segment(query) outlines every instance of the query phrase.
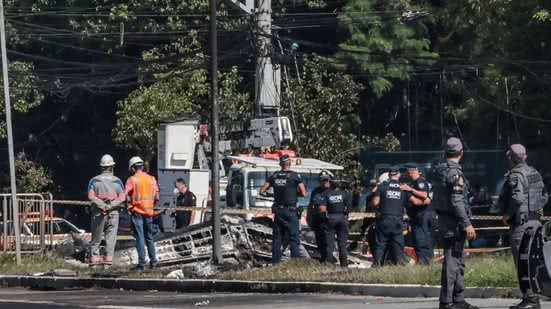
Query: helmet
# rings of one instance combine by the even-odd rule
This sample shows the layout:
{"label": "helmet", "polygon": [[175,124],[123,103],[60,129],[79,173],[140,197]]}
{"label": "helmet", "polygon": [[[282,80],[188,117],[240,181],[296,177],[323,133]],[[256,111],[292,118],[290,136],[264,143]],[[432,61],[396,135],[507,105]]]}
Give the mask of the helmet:
{"label": "helmet", "polygon": [[108,154],[104,154],[106,155],[103,155],[100,161],[100,166],[103,167],[110,167],[115,165],[115,162],[112,156]]}
{"label": "helmet", "polygon": [[133,167],[135,165],[143,165],[144,163],[144,162],[140,157],[136,156],[134,157],[132,157],[129,161],[129,169]]}

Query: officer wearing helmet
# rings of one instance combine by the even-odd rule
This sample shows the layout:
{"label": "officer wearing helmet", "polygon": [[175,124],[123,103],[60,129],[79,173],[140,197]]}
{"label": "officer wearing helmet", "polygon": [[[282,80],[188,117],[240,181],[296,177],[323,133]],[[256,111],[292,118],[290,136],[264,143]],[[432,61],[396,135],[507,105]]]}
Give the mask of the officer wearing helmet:
{"label": "officer wearing helmet", "polygon": [[324,192],[322,202],[320,206],[320,212],[324,214],[326,219],[326,227],[325,227],[327,251],[326,255],[328,262],[332,263],[336,262],[333,254],[335,247],[335,235],[338,243],[339,261],[341,267],[348,267],[347,248],[347,243],[349,234],[348,223],[348,213],[352,206],[352,198],[349,192],[345,191],[345,182],[331,178],[331,188]]}
{"label": "officer wearing helmet", "polygon": [[271,175],[259,192],[264,195],[269,188],[273,188],[274,194],[274,203],[272,207],[273,214],[274,219],[272,239],[272,260],[273,264],[281,263],[282,255],[282,251],[283,235],[288,236],[291,249],[291,257],[294,258],[300,257],[300,223],[297,214],[297,208],[298,196],[307,197],[305,185],[299,174],[291,170],[291,158],[287,155],[282,155],[280,159],[281,170]]}
{"label": "officer wearing helmet", "polygon": [[125,189],[130,202],[129,209],[131,217],[137,252],[139,259],[136,268],[137,271],[144,271],[146,263],[145,250],[146,245],[148,251],[150,267],[155,268],[158,262],[155,252],[155,247],[153,238],[154,230],[153,216],[158,213],[153,209],[159,198],[159,190],[157,181],[154,177],[146,173],[143,160],[137,156],[129,159],[129,168],[132,175],[127,179]]}
{"label": "officer wearing helmet", "polygon": [[[116,242],[119,219],[119,210],[124,207],[125,195],[123,183],[120,179],[113,175],[114,171],[115,162],[111,155],[106,154],[100,159],[101,174],[91,179],[88,186],[88,197],[92,204],[91,211],[91,227],[92,231],[91,250],[91,255],[89,260],[90,266],[95,268],[101,265],[105,268],[109,268],[113,262],[113,258]],[[100,251],[100,243],[104,238],[106,245],[103,254]]]}
{"label": "officer wearing helmet", "polygon": [[325,219],[324,214],[320,213],[319,207],[323,204],[324,194],[326,191],[330,189],[330,184],[331,176],[328,171],[323,170],[319,174],[319,186],[312,191],[307,213],[307,222],[311,229],[314,231],[317,245],[320,256],[320,262],[327,262],[327,254],[325,228]]}
{"label": "officer wearing helmet", "polygon": [[[510,241],[515,264],[518,272],[519,265],[519,261],[523,256],[528,257],[528,252],[521,252],[521,240],[526,231],[535,229],[540,226],[540,212],[545,204],[547,203],[548,197],[542,177],[538,171],[526,163],[527,157],[527,153],[525,147],[520,144],[515,144],[510,146],[506,154],[509,162],[510,169],[506,175],[506,180],[498,200],[498,204],[503,214],[503,220],[505,224],[511,226],[510,237]],[[521,303],[510,307],[510,309],[540,309],[539,299],[530,288],[528,283],[522,279],[519,272],[519,283],[523,298]]]}

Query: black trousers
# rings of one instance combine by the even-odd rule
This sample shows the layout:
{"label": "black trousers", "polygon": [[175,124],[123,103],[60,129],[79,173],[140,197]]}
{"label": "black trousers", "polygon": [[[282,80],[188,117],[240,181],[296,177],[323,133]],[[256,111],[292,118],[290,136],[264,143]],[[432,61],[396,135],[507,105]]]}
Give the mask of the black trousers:
{"label": "black trousers", "polygon": [[325,216],[321,214],[317,213],[315,214],[311,214],[310,225],[315,234],[316,242],[320,256],[320,262],[327,262],[327,248],[326,237],[327,239],[326,230],[327,220]]}
{"label": "black trousers", "polygon": [[326,252],[327,260],[332,263],[336,262],[333,253],[335,249],[335,234],[337,238],[340,265],[343,267],[347,267],[348,263],[347,254],[347,244],[349,233],[347,216],[344,214],[328,214],[326,221],[326,238],[327,250]]}
{"label": "black trousers", "polygon": [[433,229],[432,225],[433,223],[432,216],[435,214],[432,212],[424,211],[419,213],[413,218],[411,222],[412,234],[414,242],[415,250],[418,260],[420,264],[430,264],[434,256],[433,251]]}
{"label": "black trousers", "polygon": [[385,262],[385,257],[388,253],[388,261],[392,264],[405,264],[404,245],[404,237],[403,233],[404,227],[404,222],[402,216],[382,215],[376,220],[376,227],[375,256],[375,266],[382,266]]}

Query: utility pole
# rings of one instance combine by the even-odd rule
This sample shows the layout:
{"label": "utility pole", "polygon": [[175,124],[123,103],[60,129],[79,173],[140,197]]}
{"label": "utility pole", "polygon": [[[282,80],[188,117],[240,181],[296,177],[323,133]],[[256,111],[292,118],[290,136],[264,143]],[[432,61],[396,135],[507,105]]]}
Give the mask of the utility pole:
{"label": "utility pole", "polygon": [[271,0],[256,0],[256,11],[257,25],[259,33],[257,37],[257,58],[255,80],[256,89],[255,94],[255,116],[260,118],[265,117],[279,116],[281,75],[279,67],[274,68],[271,57],[273,49],[272,44],[272,25],[271,21],[272,9]]}
{"label": "utility pole", "polygon": [[10,173],[10,180],[12,200],[12,206],[13,222],[16,244],[16,257],[17,265],[21,265],[21,244],[20,239],[19,216],[16,187],[14,156],[13,133],[12,127],[10,95],[9,91],[8,68],[6,45],[6,39],[3,0],[0,0],[0,42],[2,61],[5,108],[6,117],[7,133],[9,157]]}
{"label": "utility pole", "polygon": [[217,20],[216,16],[217,0],[210,0],[210,30],[211,52],[211,98],[212,110],[211,115],[212,137],[212,160],[211,164],[212,202],[212,226],[213,248],[213,264],[220,264],[224,261],[221,252],[221,233],[220,210],[220,183],[219,136],[219,115],[217,75],[218,66],[217,51]]}

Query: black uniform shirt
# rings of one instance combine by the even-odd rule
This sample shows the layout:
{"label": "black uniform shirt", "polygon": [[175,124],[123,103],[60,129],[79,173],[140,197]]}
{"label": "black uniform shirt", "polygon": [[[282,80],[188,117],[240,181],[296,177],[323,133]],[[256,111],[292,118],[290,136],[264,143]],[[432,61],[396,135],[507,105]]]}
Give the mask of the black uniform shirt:
{"label": "black uniform shirt", "polygon": [[316,187],[312,192],[311,194],[310,201],[309,213],[314,214],[320,213],[319,212],[319,207],[324,201],[324,192],[325,192],[330,189],[323,187]]}
{"label": "black uniform shirt", "polygon": [[347,213],[351,207],[351,197],[349,193],[343,190],[337,189],[329,189],[323,193],[323,202],[322,204],[327,206],[327,212],[330,214],[336,214]]}
{"label": "black uniform shirt", "polygon": [[268,181],[270,185],[274,190],[274,205],[279,206],[288,206],[295,207],[298,201],[298,185],[304,182],[298,173],[291,171],[278,171],[273,174],[269,177]]}
{"label": "black uniform shirt", "polygon": [[[415,190],[429,193],[429,199],[430,197],[430,185],[426,179],[422,177],[420,177],[416,180],[411,182],[410,185]],[[410,202],[408,202],[407,210],[408,216],[412,218],[422,213],[426,210],[428,205],[421,205],[423,206],[414,205]]]}
{"label": "black uniform shirt", "polygon": [[178,206],[196,206],[196,196],[190,191],[188,190],[184,193],[179,193],[178,197],[177,195],[176,204]]}
{"label": "black uniform shirt", "polygon": [[381,215],[387,215],[402,216],[404,207],[405,207],[412,195],[410,192],[403,191],[400,189],[400,185],[399,181],[395,180],[391,180],[381,183],[374,195],[380,197],[379,211]]}

